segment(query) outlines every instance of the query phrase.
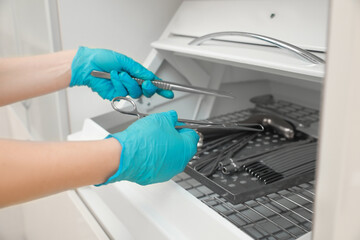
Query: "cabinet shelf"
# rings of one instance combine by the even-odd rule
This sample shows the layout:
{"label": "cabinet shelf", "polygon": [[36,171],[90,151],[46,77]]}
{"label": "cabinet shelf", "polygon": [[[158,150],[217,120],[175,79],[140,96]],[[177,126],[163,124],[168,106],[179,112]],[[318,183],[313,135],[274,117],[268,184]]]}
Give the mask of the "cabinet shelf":
{"label": "cabinet shelf", "polygon": [[[312,64],[301,59],[294,54],[290,53],[285,50],[274,47],[252,44],[217,40],[209,41],[199,46],[190,46],[188,43],[194,38],[175,35],[171,35],[170,37],[162,39],[152,43],[152,47],[159,51],[165,51],[172,52],[177,55],[187,56],[187,57],[225,64],[237,67],[251,69],[259,71],[297,78],[315,82],[321,83],[324,76],[325,64]],[[316,53],[317,56],[323,59],[325,58],[325,53]]]}

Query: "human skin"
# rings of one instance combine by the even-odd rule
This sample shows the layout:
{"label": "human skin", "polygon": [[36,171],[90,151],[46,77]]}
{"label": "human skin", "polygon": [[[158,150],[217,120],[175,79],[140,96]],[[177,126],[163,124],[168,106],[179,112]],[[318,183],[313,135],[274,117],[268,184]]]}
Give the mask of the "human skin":
{"label": "human skin", "polygon": [[[0,207],[4,207],[82,186],[102,183],[116,172],[119,165],[121,150],[121,146],[117,140],[112,138],[104,140],[77,142],[37,142],[0,139]],[[2,106],[26,99],[50,93],[68,87],[71,79],[71,62],[77,51],[73,50],[37,56],[17,58],[0,59],[0,106]]]}
{"label": "human skin", "polygon": [[115,173],[119,165],[121,150],[121,146],[118,141],[113,138],[95,141],[69,142],[40,142],[9,140],[0,140],[0,207],[3,207],[38,198],[63,191],[87,185],[99,184],[104,182]]}

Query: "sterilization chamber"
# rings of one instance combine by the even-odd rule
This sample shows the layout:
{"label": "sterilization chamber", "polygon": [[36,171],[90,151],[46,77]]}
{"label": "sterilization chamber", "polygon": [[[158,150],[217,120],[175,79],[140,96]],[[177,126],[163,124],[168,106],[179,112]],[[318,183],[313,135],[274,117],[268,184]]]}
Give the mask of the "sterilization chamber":
{"label": "sterilization chamber", "polygon": [[[159,39],[151,44],[153,49],[144,64],[162,79],[178,83],[222,90],[232,93],[236,99],[231,99],[177,92],[173,101],[158,97],[137,99],[136,104],[143,112],[152,113],[175,109],[181,118],[198,119],[211,119],[215,121],[238,121],[259,113],[278,117],[292,126],[296,133],[294,139],[287,139],[277,127],[271,126],[265,131],[248,140],[240,152],[220,161],[222,168],[218,165],[209,173],[205,174],[194,166],[203,158],[222,150],[224,146],[219,144],[208,151],[203,150],[199,159],[193,159],[184,172],[175,177],[169,182],[143,187],[132,183],[122,182],[99,188],[89,187],[78,189],[77,193],[103,227],[110,238],[133,237],[139,239],[150,237],[154,239],[298,239],[302,237],[310,239],[314,210],[316,149],[319,134],[320,107],[325,69],[328,5],[326,1],[184,1]],[[107,134],[125,129],[135,118],[122,115],[114,111],[86,120],[81,132],[68,138],[74,140],[104,138]],[[269,173],[272,164],[267,164],[265,176],[263,165],[254,167],[262,173],[245,170],[245,164],[238,159],[262,153],[270,154],[273,149],[286,151],[281,156],[267,155],[268,159],[284,157],[287,168],[275,176]],[[310,143],[316,148],[300,148],[299,157],[293,160],[286,154],[297,151],[294,146]],[[261,156],[256,164],[265,164]],[[232,167],[228,173],[225,167]]]}

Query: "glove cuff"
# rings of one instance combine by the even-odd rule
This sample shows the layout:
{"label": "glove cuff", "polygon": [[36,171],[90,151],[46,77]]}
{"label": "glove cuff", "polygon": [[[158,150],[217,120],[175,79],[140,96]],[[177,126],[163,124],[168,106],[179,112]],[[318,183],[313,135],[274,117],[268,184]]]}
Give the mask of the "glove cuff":
{"label": "glove cuff", "polygon": [[122,176],[124,168],[125,149],[126,148],[123,140],[122,137],[116,136],[109,134],[105,139],[111,138],[112,137],[119,141],[122,147],[121,153],[119,166],[116,172],[103,183],[95,185],[93,185],[97,187],[99,186],[106,185],[110,183],[112,183],[116,181],[124,180],[126,179]]}
{"label": "glove cuff", "polygon": [[83,80],[84,79],[86,79],[81,75],[84,74],[81,70],[85,68],[84,67],[83,65],[85,64],[82,59],[83,59],[83,55],[86,55],[87,47],[80,46],[74,58],[73,59],[71,67],[71,80],[69,86],[71,87],[75,86],[79,86],[84,85]]}

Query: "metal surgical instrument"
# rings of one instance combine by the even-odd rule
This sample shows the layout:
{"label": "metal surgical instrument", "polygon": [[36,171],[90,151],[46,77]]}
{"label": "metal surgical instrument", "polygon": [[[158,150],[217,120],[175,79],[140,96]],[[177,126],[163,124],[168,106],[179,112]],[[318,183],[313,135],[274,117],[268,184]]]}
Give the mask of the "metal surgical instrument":
{"label": "metal surgical instrument", "polygon": [[[178,129],[185,128],[197,129],[201,132],[205,131],[209,133],[218,131],[222,131],[232,133],[239,131],[250,131],[261,132],[265,129],[261,124],[255,123],[246,123],[236,122],[226,123],[214,122],[203,120],[178,119],[178,122],[181,122],[187,124],[185,125],[174,126]],[[148,115],[138,111],[136,103],[131,98],[125,97],[115,97],[111,103],[113,109],[121,113],[136,116],[139,118],[142,118]],[[119,108],[115,103],[122,100],[126,101],[131,104],[131,109],[125,109]]]}
{"label": "metal surgical instrument", "polygon": [[[168,90],[172,90],[185,92],[210,95],[218,97],[224,97],[233,99],[234,98],[230,93],[223,91],[216,90],[205,88],[200,87],[183,85],[164,81],[154,80],[153,79],[152,84],[161,89]],[[110,74],[110,73],[105,72],[101,72],[95,70],[91,72],[91,75],[95,77],[107,79],[111,79]],[[136,78],[132,78],[140,85],[146,80]]]}

